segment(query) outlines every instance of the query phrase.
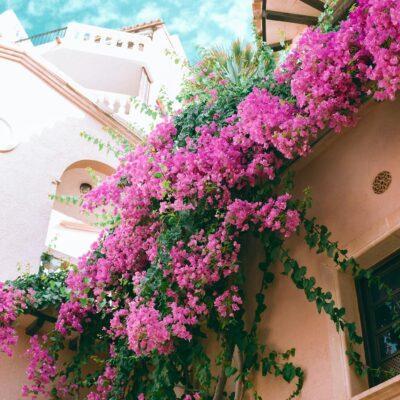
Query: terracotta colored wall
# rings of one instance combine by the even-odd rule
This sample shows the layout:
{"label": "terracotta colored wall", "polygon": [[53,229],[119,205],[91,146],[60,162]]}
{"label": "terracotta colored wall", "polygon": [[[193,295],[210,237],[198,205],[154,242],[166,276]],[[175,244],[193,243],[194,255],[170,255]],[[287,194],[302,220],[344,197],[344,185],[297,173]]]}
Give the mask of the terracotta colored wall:
{"label": "terracotta colored wall", "polygon": [[[315,148],[313,156],[294,164],[293,168],[296,172],[296,189],[299,195],[306,186],[312,187],[313,206],[309,216],[315,216],[333,232],[333,238],[359,258],[366,269],[400,247],[400,238],[397,234],[400,224],[400,101],[380,103],[371,103],[364,108],[357,127],[337,135],[332,133]],[[345,355],[345,338],[339,334],[327,316],[317,313],[315,305],[308,302],[303,292],[295,288],[289,277],[281,276],[282,266],[276,265],[274,270],[277,280],[267,292],[268,309],[261,324],[260,337],[270,350],[284,351],[292,347],[297,349],[295,363],[303,367],[306,373],[306,382],[300,398],[306,400],[346,400],[368,388],[366,381],[355,376],[352,370],[348,367]],[[308,275],[316,277],[319,286],[332,292],[337,303],[346,307],[349,319],[359,323],[358,307],[353,280],[345,274],[337,271],[326,258],[312,254],[298,237],[289,240],[288,246],[299,261],[308,267]],[[248,271],[247,294],[254,294],[259,286],[260,278],[256,265],[263,259],[261,246],[251,238],[247,242],[242,256]],[[291,389],[287,383],[275,378],[265,378],[257,376],[257,390],[264,400],[284,400],[289,394]],[[382,170],[390,171],[393,178],[391,186],[385,193],[378,195],[372,191],[372,180]]]}
{"label": "terracotta colored wall", "polygon": [[[17,331],[19,338],[17,344],[14,348],[14,352],[12,358],[10,358],[3,353],[0,353],[0,400],[19,400],[24,398],[21,395],[21,390],[24,385],[29,383],[25,372],[29,362],[29,359],[25,353],[29,346],[29,336],[25,335],[25,328],[35,320],[35,318],[31,316],[23,316],[18,319]],[[59,361],[61,363],[73,356],[73,352],[66,350],[61,353]],[[46,322],[38,333],[41,334],[47,332],[51,326],[50,324]],[[38,400],[49,400],[39,395]]]}

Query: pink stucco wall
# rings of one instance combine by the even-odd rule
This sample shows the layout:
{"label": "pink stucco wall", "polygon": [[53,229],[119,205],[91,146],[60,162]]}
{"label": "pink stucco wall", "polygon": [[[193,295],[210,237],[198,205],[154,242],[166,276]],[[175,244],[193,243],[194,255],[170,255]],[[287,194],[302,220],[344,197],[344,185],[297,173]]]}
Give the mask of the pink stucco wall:
{"label": "pink stucco wall", "polygon": [[[362,111],[357,127],[346,131],[339,135],[331,134],[314,149],[314,153],[308,160],[300,161],[292,167],[296,172],[296,189],[300,197],[303,188],[311,186],[314,205],[309,216],[315,216],[333,232],[333,239],[338,241],[361,261],[363,267],[368,268],[400,248],[400,141],[400,100],[393,102],[367,104]],[[289,277],[279,275],[283,268],[279,264],[274,267],[277,279],[267,293],[268,308],[261,325],[260,339],[272,350],[284,351],[292,347],[297,349],[295,362],[306,371],[306,382],[300,398],[306,400],[347,400],[368,388],[367,381],[356,376],[348,366],[345,351],[345,338],[338,333],[328,317],[317,313],[315,305],[308,302],[303,292],[295,288]],[[318,285],[332,292],[337,303],[346,307],[349,320],[356,320],[360,329],[358,308],[353,279],[338,270],[324,257],[315,255],[308,250],[301,239],[293,237],[287,245],[302,264],[308,266],[309,275],[316,277]],[[256,240],[248,239],[242,256],[248,271],[247,294],[253,293],[259,285],[260,277],[256,266],[262,259],[262,250]],[[290,392],[289,385],[278,379],[256,376],[257,390],[264,399],[285,399]],[[373,179],[382,169],[392,173],[392,183],[385,193],[377,195],[372,190]]]}

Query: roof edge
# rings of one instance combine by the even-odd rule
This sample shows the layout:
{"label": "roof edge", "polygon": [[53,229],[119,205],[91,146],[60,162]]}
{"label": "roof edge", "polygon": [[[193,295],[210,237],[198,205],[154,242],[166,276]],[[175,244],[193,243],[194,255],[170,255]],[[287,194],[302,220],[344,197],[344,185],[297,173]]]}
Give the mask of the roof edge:
{"label": "roof edge", "polygon": [[125,27],[120,28],[121,31],[124,31],[130,33],[137,33],[142,31],[148,29],[156,30],[157,28],[162,26],[166,24],[160,19],[156,19],[158,20],[154,20]]}

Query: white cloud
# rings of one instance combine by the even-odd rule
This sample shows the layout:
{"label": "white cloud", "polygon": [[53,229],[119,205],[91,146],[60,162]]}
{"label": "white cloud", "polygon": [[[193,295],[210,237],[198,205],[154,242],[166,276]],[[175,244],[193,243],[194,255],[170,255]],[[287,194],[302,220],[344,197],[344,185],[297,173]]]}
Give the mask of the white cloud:
{"label": "white cloud", "polygon": [[153,2],[146,4],[143,8],[136,13],[135,14],[135,19],[138,23],[150,21],[151,20],[162,19],[162,15],[164,14],[165,10],[164,8],[159,6],[156,3]]}
{"label": "white cloud", "polygon": [[193,45],[206,48],[215,47],[221,46],[227,43],[227,39],[225,36],[221,35],[217,35],[217,36],[211,32],[202,31],[197,33],[197,34],[191,41]]}
{"label": "white cloud", "polygon": [[[132,11],[133,16],[129,13],[121,14],[121,10],[115,2],[111,0],[107,1],[97,0],[87,0],[87,8],[93,12],[86,13],[84,18],[80,22],[98,26],[115,25],[116,28],[132,24],[135,18]],[[82,0],[73,0],[71,1],[79,3]],[[96,10],[94,12],[91,10]]]}
{"label": "white cloud", "polygon": [[51,15],[52,14],[57,13],[58,6],[58,0],[52,0],[40,1],[30,0],[26,8],[27,14],[32,16],[35,17],[42,16],[47,14]]}
{"label": "white cloud", "polygon": [[249,36],[252,17],[252,9],[250,0],[242,0],[240,3],[230,7],[228,13],[212,13],[210,16],[210,20],[218,24],[219,27],[225,30],[236,37],[244,38]]}
{"label": "white cloud", "polygon": [[168,23],[168,29],[172,32],[180,34],[184,33],[188,33],[198,29],[198,23],[193,23],[190,19],[183,15],[181,15],[178,17],[173,18],[171,22]]}
{"label": "white cloud", "polygon": [[59,10],[60,14],[67,14],[76,13],[88,8],[89,7],[99,7],[100,9],[101,4],[101,0],[70,0],[66,2],[65,3]]}

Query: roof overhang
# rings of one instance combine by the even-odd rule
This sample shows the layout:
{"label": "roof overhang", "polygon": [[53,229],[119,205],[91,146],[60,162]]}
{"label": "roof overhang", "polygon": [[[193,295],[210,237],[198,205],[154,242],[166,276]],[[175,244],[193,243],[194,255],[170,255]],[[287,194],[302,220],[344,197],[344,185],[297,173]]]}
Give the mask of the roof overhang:
{"label": "roof overhang", "polygon": [[[325,7],[325,2],[321,0],[253,0],[253,17],[257,32],[267,44],[271,46],[274,50],[280,50],[282,47],[281,43],[290,43],[309,26],[315,26]],[[355,0],[339,0],[335,7],[333,18],[336,21],[340,20],[355,2]]]}

